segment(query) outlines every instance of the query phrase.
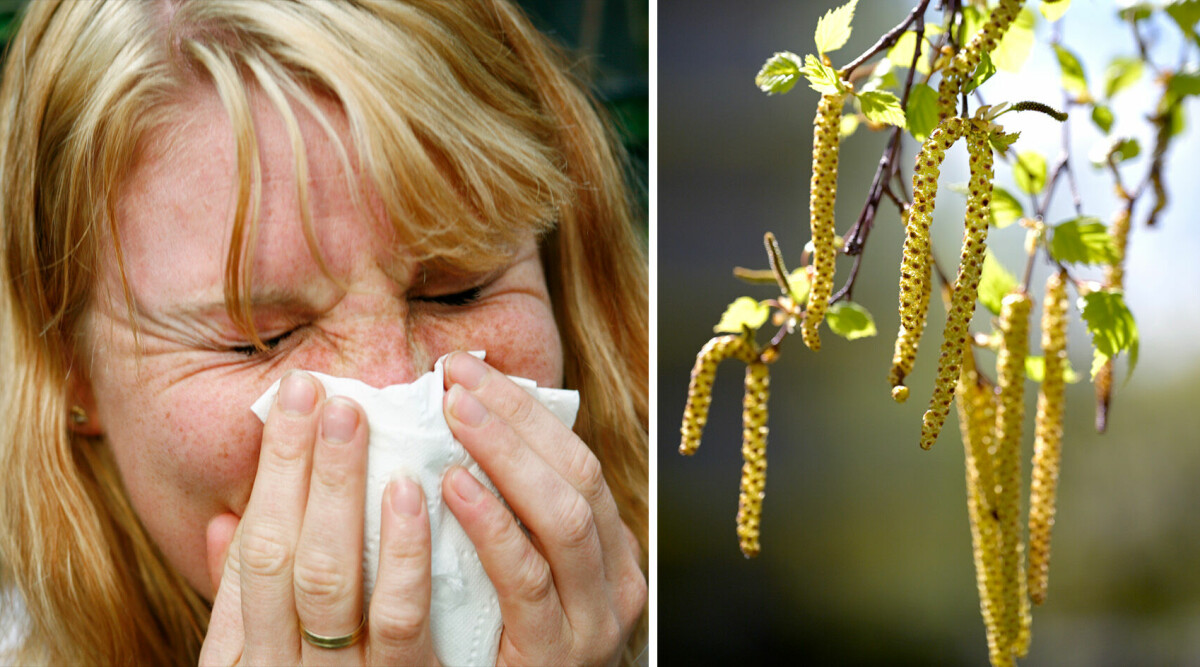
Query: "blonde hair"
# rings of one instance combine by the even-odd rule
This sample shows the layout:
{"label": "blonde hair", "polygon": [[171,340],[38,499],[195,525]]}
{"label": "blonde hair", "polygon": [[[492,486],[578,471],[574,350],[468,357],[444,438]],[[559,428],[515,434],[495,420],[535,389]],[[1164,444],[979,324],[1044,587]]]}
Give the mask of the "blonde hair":
{"label": "blonde hair", "polygon": [[647,554],[648,324],[646,270],[619,154],[586,93],[571,79],[561,56],[506,0],[303,2],[223,0],[73,2],[48,0],[31,3],[8,52],[0,95],[0,270],[6,279],[0,294],[0,415],[0,468],[8,472],[0,488],[0,586],[17,588],[26,605],[26,634],[15,658],[21,662],[195,664],[208,620],[208,605],[164,560],[129,505],[118,471],[103,440],[72,435],[67,426],[69,377],[106,239],[112,239],[122,266],[114,210],[121,182],[153,129],[186,117],[182,96],[199,82],[214,86],[233,124],[239,175],[231,248],[226,265],[226,300],[231,316],[253,335],[247,298],[261,175],[248,97],[255,88],[277,109],[292,135],[300,210],[314,255],[321,257],[308,227],[306,162],[292,106],[310,112],[340,146],[317,100],[333,98],[344,112],[352,144],[340,153],[347,176],[365,175],[406,247],[460,264],[494,262],[530,231],[538,233],[565,357],[565,384],[582,394],[576,431],[598,456],[621,512]]}

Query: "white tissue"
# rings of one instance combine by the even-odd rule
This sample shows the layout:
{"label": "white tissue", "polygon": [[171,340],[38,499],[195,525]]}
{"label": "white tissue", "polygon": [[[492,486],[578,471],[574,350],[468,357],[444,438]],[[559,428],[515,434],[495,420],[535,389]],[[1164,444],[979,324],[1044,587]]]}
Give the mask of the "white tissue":
{"label": "white tissue", "polygon": [[[355,379],[334,377],[310,371],[325,387],[326,397],[343,396],[356,400],[364,409],[369,426],[368,469],[365,512],[363,573],[364,605],[370,604],[378,565],[382,495],[387,482],[402,474],[422,486],[428,509],[432,542],[432,590],[430,623],[435,652],[444,666],[495,665],[502,622],[496,591],[483,570],[475,548],[441,498],[441,479],[450,466],[462,465],[493,493],[499,495],[490,480],[452,435],[443,414],[443,358],[436,361],[435,368],[412,383],[377,389]],[[565,425],[573,426],[579,404],[578,391],[538,388],[535,381],[509,376],[554,413]],[[281,381],[277,381],[250,407],[264,423]],[[482,359],[482,352],[471,352]]]}

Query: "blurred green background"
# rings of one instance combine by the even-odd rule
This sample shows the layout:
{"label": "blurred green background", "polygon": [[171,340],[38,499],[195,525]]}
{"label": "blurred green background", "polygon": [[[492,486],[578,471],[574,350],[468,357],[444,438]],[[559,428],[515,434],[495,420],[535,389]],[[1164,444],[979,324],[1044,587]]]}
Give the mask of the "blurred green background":
{"label": "blurred green background", "polygon": [[[744,560],[734,530],[740,469],[742,367],[731,361],[718,372],[711,418],[698,454],[686,459],[676,453],[690,367],[727,303],[744,294],[766,299],[774,289],[748,287],[730,276],[733,265],[765,269],[762,233],[773,230],[793,266],[806,240],[812,118],[818,95],[803,84],[785,96],[768,97],[754,87],[754,74],[775,50],[811,53],[815,20],[836,2],[666,0],[658,3],[658,506],[657,656],[661,665],[780,663],[787,659],[819,664],[984,665],[987,653],[974,578],[964,492],[963,456],[953,415],[933,451],[918,449],[920,423],[932,382],[944,310],[932,307],[929,333],[910,383],[914,397],[902,406],[891,401],[886,380],[897,324],[896,297],[901,236],[894,205],[882,204],[854,297],[875,315],[879,336],[850,343],[823,329],[823,350],[815,355],[790,338],[772,372],[768,477],[761,557]],[[1200,665],[1200,323],[1200,230],[1196,226],[1200,133],[1200,102],[1187,106],[1188,128],[1169,154],[1167,183],[1174,200],[1156,229],[1134,228],[1128,262],[1127,299],[1141,326],[1141,364],[1127,384],[1121,370],[1107,435],[1095,434],[1091,384],[1069,386],[1064,460],[1048,601],[1035,610],[1029,665]],[[1062,23],[1064,42],[1077,51],[1095,89],[1111,56],[1137,53],[1111,2],[1076,0]],[[839,232],[846,232],[858,214],[887,136],[860,131],[843,144],[837,212]],[[998,74],[983,90],[989,101],[1034,99],[1061,106],[1057,65],[1045,41],[1049,26],[1039,18],[1039,41],[1021,75]],[[1076,114],[1072,150],[1086,211],[1107,221],[1115,205],[1110,180],[1087,164],[1087,150],[1100,136],[1083,114]],[[832,58],[840,67],[907,15],[911,2],[860,0],[851,41]],[[1151,139],[1140,117],[1155,91],[1149,76],[1114,101],[1118,132],[1139,136],[1147,152]],[[1009,114],[1004,125],[1023,132],[1017,149],[1040,148],[1053,162],[1059,151],[1059,127],[1039,114]],[[962,197],[943,190],[934,227],[938,255],[948,262],[961,238]],[[1155,56],[1174,64],[1181,49],[1176,27],[1157,18],[1144,26]],[[1020,271],[1023,234],[1014,228],[993,233],[991,246],[1011,269]],[[1090,366],[1090,346],[1074,307],[1070,356],[1077,370]],[[949,154],[941,183],[966,182],[965,159],[959,148]],[[1064,190],[1046,220],[1052,224],[1073,215]],[[1026,425],[1024,468],[1027,495],[1033,423]],[[1048,267],[1039,261],[1035,274],[1037,302]],[[998,183],[1012,186],[1009,168],[997,161]],[[1139,159],[1126,178],[1139,180],[1146,164]],[[1033,411],[1037,385],[1027,384],[1028,410]],[[916,148],[905,144],[902,164],[910,164]],[[851,263],[840,260],[839,287]]]}

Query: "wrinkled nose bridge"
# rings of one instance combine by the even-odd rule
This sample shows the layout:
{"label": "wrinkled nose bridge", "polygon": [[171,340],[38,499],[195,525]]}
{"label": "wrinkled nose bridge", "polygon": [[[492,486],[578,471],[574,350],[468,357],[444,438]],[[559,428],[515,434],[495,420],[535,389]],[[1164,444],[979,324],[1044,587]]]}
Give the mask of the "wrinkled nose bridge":
{"label": "wrinkled nose bridge", "polygon": [[329,361],[332,374],[354,378],[376,387],[411,382],[432,368],[434,361],[420,342],[412,335],[408,309],[392,301],[380,304],[380,297],[369,298],[340,314],[336,314],[328,329],[329,342],[333,345],[333,356]]}

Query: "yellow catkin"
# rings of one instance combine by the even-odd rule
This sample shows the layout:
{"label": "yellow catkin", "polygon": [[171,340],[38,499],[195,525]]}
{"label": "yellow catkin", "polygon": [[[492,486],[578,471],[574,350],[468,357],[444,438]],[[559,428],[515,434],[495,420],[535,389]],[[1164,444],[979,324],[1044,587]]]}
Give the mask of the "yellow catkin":
{"label": "yellow catkin", "polygon": [[763,498],[765,494],[767,425],[769,389],[769,378],[768,365],[755,361],[747,366],[745,377],[745,392],[743,406],[743,444],[742,449],[744,464],[742,469],[737,526],[741,551],[748,558],[758,555],[761,546],[759,541]]}
{"label": "yellow catkin", "polygon": [[837,250],[835,246],[835,209],[841,117],[845,94],[822,94],[814,122],[814,135],[812,169],[810,188],[810,227],[814,249],[812,281],[801,333],[805,344],[814,351],[819,350],[821,345],[818,330],[826,312],[833,287]]}
{"label": "yellow catkin", "polygon": [[1044,376],[1038,399],[1035,432],[1035,442],[1030,499],[1029,532],[1029,594],[1034,604],[1042,604],[1046,597],[1051,549],[1051,533],[1055,518],[1057,485],[1060,467],[1065,385],[1067,312],[1068,304],[1064,274],[1056,273],[1047,280],[1042,318],[1041,342],[1044,358]]}
{"label": "yellow catkin", "polygon": [[1000,0],[999,4],[992,12],[988,19],[972,37],[966,46],[958,52],[944,71],[938,93],[938,110],[940,119],[945,119],[955,114],[958,98],[966,81],[970,79],[980,62],[983,53],[993,51],[1000,39],[1019,13],[1023,4],[1023,0]]}
{"label": "yellow catkin", "polygon": [[755,352],[753,343],[740,335],[727,335],[712,338],[703,347],[697,356],[692,372],[681,429],[681,441],[679,452],[684,455],[692,455],[699,446],[703,429],[707,421],[711,399],[712,387],[717,367],[721,361],[731,357],[737,358],[749,363],[754,360]]}
{"label": "yellow catkin", "polygon": [[973,353],[969,348],[964,351],[962,371],[956,393],[960,429],[964,446],[968,508],[981,615],[984,622],[991,661],[994,667],[1012,663],[1012,653],[1003,651],[998,623],[1000,618],[1000,560],[999,527],[995,507],[995,486],[991,448],[994,439],[996,398],[993,386],[977,373]]}
{"label": "yellow catkin", "polygon": [[958,271],[947,315],[934,392],[922,422],[921,448],[928,449],[933,446],[945,422],[958,378],[964,348],[969,338],[969,325],[973,315],[986,247],[992,191],[993,157],[986,130],[979,121],[968,121],[971,125],[967,135],[970,170],[969,193],[966,206],[964,239]]}
{"label": "yellow catkin", "polygon": [[903,381],[912,369],[926,321],[931,290],[930,228],[940,170],[946,152],[961,136],[967,124],[960,119],[952,118],[940,124],[928,137],[917,156],[913,176],[913,203],[907,210],[899,289],[900,327],[895,345],[893,363],[889,375],[893,398],[901,403],[909,395]]}
{"label": "yellow catkin", "polygon": [[1000,317],[1001,344],[997,357],[998,400],[996,414],[995,450],[993,457],[997,497],[996,510],[1000,531],[1001,588],[999,592],[1001,617],[999,623],[1002,652],[1011,653],[1017,649],[1021,625],[1022,596],[1026,585],[1022,559],[1020,509],[1021,492],[1020,453],[1024,415],[1025,360],[1028,353],[1028,323],[1032,301],[1022,290],[1007,295],[1003,300]]}

